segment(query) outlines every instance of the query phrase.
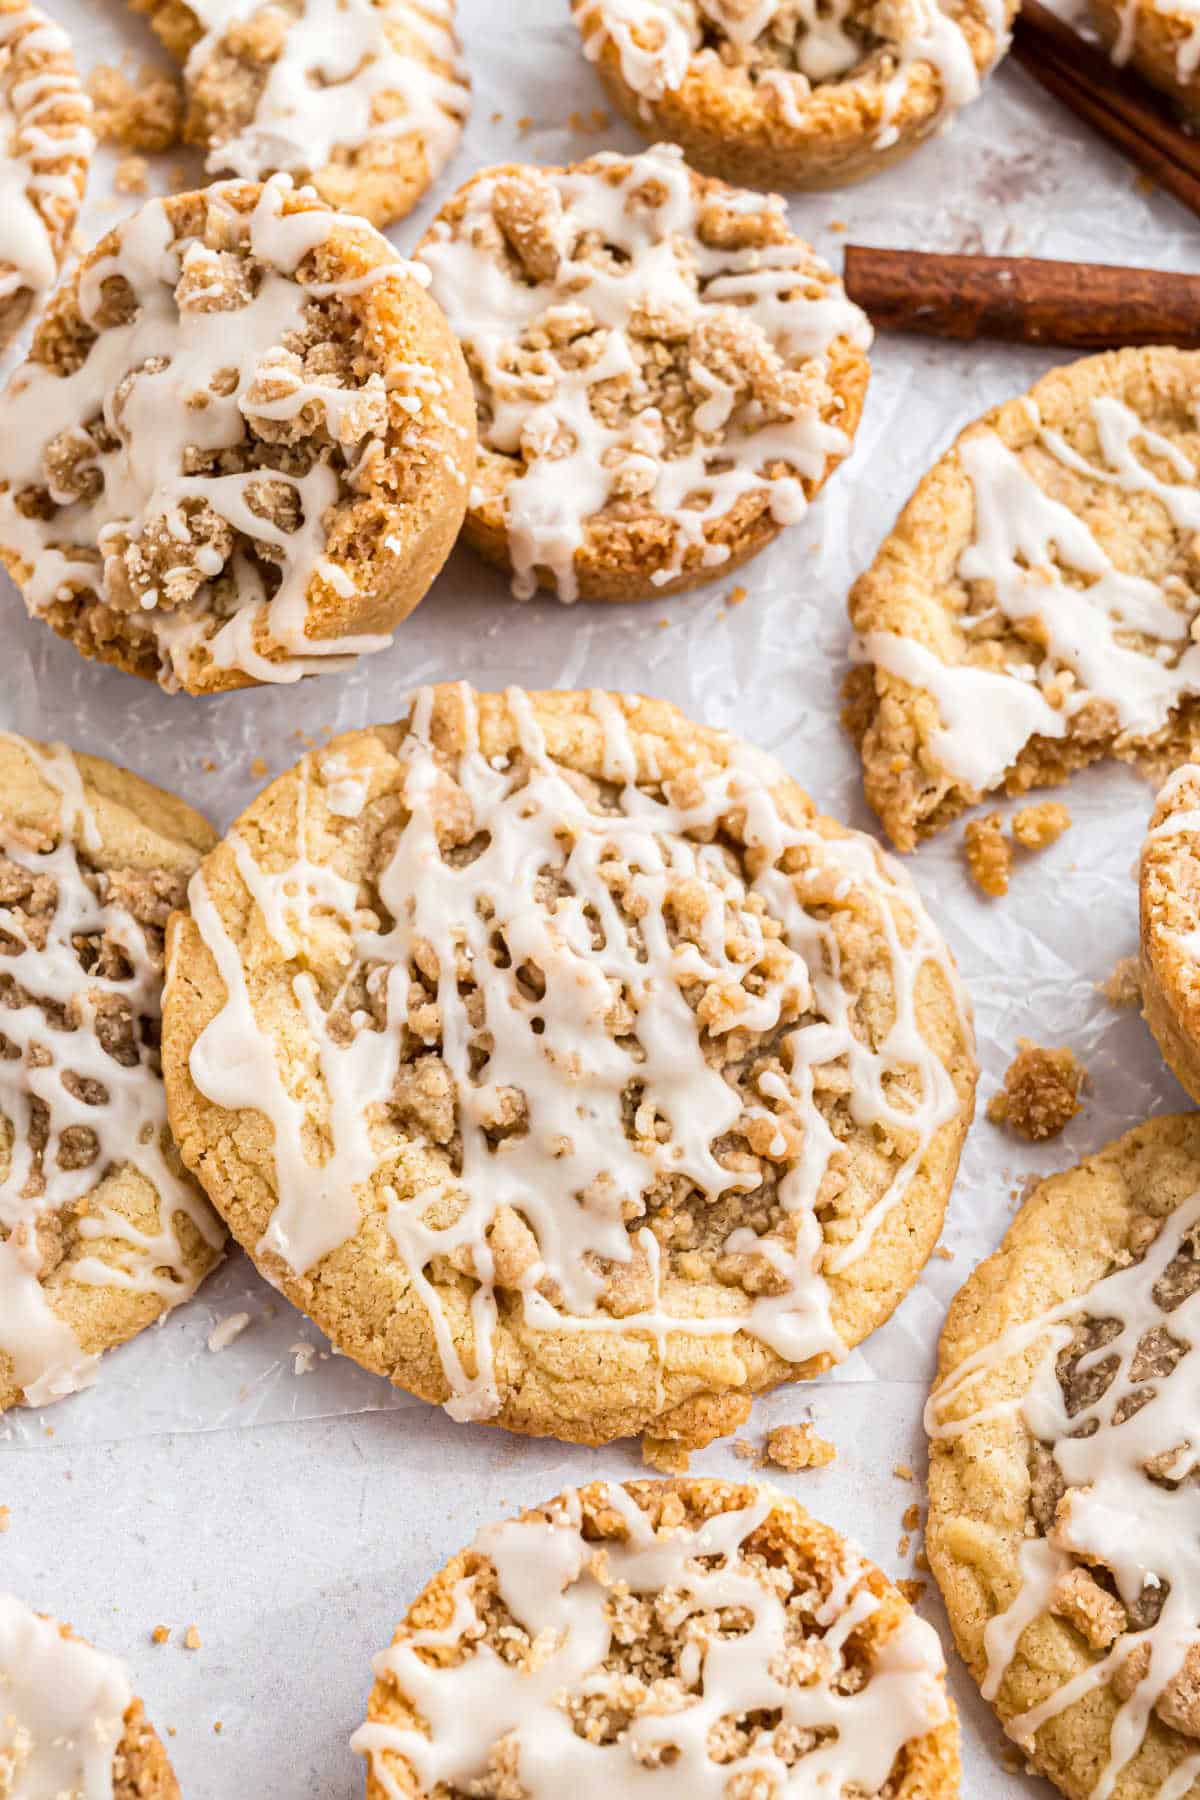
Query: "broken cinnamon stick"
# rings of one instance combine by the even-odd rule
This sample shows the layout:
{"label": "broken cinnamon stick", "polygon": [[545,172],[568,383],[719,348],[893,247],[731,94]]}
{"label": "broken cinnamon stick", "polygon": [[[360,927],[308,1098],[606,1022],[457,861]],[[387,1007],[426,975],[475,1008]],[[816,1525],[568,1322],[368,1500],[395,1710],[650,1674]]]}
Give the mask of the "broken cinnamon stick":
{"label": "broken cinnamon stick", "polygon": [[845,289],[880,329],[962,340],[988,338],[1091,350],[1143,344],[1171,344],[1183,348],[1200,348],[1200,276],[1124,266],[1019,258],[936,254],[850,245],[845,249]]}

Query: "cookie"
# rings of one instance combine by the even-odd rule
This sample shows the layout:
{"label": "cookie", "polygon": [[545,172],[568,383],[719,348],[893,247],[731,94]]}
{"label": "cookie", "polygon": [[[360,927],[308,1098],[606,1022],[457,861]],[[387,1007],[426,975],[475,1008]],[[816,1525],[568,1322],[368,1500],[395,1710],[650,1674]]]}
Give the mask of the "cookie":
{"label": "cookie", "polygon": [[207,171],[257,181],[282,171],[311,186],[329,203],[384,226],[406,215],[444,169],[458,146],[471,95],[454,28],[454,0],[289,0],[286,6],[256,0],[131,0],[135,10],[146,14],[162,42],[184,65],[186,141],[208,150]]}
{"label": "cookie", "polygon": [[365,222],[340,215],[281,175],[265,185],[233,183],[148,203],[103,239],[54,298],[38,327],[30,356],[0,398],[0,557],[23,592],[28,609],[84,653],[176,690],[200,694],[346,667],[355,656],[387,647],[392,630],[423,597],[452,547],[463,516],[475,448],[470,380],[444,317],[386,240]]}
{"label": "cookie", "polygon": [[405,721],[340,738],[265,789],[190,884],[191,918],[177,917],[165,1005],[164,1072],[180,1152],[265,1274],[352,1358],[458,1417],[592,1444],[639,1432],[696,1445],[742,1422],[757,1391],[825,1368],[887,1318],[933,1251],[974,1098],[971,1024],[948,953],[907,880],[867,839],[823,818],[775,762],[657,702],[600,694],[476,694],[464,685],[422,691]]}
{"label": "cookie", "polygon": [[1200,1775],[1200,1576],[1197,1572],[1197,1493],[1194,1433],[1200,1374],[1191,1348],[1200,1333],[1200,1116],[1151,1119],[1068,1172],[1042,1182],[1021,1209],[999,1250],[973,1273],[951,1307],[941,1342],[938,1383],[927,1410],[931,1441],[927,1551],[968,1668],[1022,1752],[1072,1800],[1104,1795],[1113,1800],[1185,1800]]}
{"label": "cookie", "polygon": [[427,1585],[375,1666],[367,1720],[352,1744],[368,1761],[367,1800],[426,1800],[451,1791],[493,1800],[519,1793],[538,1800],[567,1793],[582,1800],[617,1794],[728,1796],[852,1794],[866,1800],[951,1800],[960,1793],[957,1721],[944,1686],[944,1660],[936,1635],[877,1568],[788,1496],[757,1483],[687,1480],[589,1484],[486,1530]]}
{"label": "cookie", "polygon": [[1143,1012],[1170,1069],[1194,1100],[1200,1097],[1200,767],[1186,763],[1172,776],[1159,795],[1141,855],[1139,870],[1140,928],[1139,976]]}
{"label": "cookie", "polygon": [[10,1800],[153,1800],[180,1800],[180,1790],[162,1744],[132,1690],[123,1664],[74,1635],[70,1627],[33,1612],[11,1594],[0,1593],[0,1791]]}
{"label": "cookie", "polygon": [[1200,353],[1158,347],[1115,351],[1054,370],[1022,397],[1000,406],[968,428],[923,480],[850,599],[856,667],[847,682],[845,722],[861,751],[866,795],[898,848],[909,849],[984,795],[1002,789],[1011,795],[1056,782],[1103,756],[1116,756],[1160,775],[1200,748],[1200,647],[1192,639],[1200,604],[1200,432],[1195,403]]}
{"label": "cookie", "polygon": [[732,181],[806,189],[832,188],[862,179],[905,157],[979,94],[982,82],[1008,47],[1014,3],[1000,0],[839,0],[817,9],[809,0],[571,0],[585,49],[618,109],[645,134],[678,143],[697,168]]}
{"label": "cookie", "polygon": [[10,341],[57,278],[74,230],[94,147],[90,104],[81,88],[69,37],[38,8],[18,0],[0,0],[0,121],[3,137],[0,171],[0,349]]}
{"label": "cookie", "polygon": [[1091,19],[1118,67],[1131,64],[1146,80],[1163,91],[1193,116],[1200,113],[1200,17],[1188,0],[1088,0]]}
{"label": "cookie", "polygon": [[738,567],[800,518],[834,467],[851,449],[867,385],[870,326],[826,264],[790,230],[781,200],[731,189],[690,172],[677,149],[662,145],[634,158],[604,154],[564,169],[511,165],[485,171],[464,187],[441,212],[416,253],[432,273],[432,289],[465,350],[475,385],[482,448],[464,536],[487,560],[512,573],[518,598],[548,587],[563,600],[644,600],[682,591]]}
{"label": "cookie", "polygon": [[0,733],[0,1410],[17,1403],[40,1407],[91,1383],[100,1354],[132,1337],[188,1297],[219,1258],[225,1233],[169,1141],[159,1056],[164,931],[169,910],[184,901],[187,880],[216,836],[201,817],[175,798],[107,762]]}

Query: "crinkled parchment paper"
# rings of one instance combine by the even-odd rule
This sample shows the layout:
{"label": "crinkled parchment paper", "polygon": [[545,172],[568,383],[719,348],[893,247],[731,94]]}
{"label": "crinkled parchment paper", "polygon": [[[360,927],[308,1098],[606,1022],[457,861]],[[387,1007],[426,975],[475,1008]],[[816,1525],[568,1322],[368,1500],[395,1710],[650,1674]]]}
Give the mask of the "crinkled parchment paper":
{"label": "crinkled parchment paper", "polygon": [[[422,1581],[485,1522],[581,1478],[638,1473],[636,1446],[590,1452],[455,1424],[342,1359],[234,1253],[191,1304],[105,1362],[96,1388],[43,1414],[10,1418],[0,1448],[0,1501],[12,1518],[0,1545],[0,1580],[128,1657],[153,1718],[179,1732],[169,1743],[188,1800],[348,1800],[362,1793],[363,1771],[345,1744],[365,1705],[370,1661]],[[880,341],[859,446],[808,517],[739,576],[746,601],[729,606],[730,579],[690,596],[623,609],[513,603],[501,579],[462,550],[389,649],[346,675],[204,701],[172,696],[83,660],[26,615],[4,581],[0,724],[108,756],[181,793],[222,827],[312,739],[396,716],[415,683],[464,677],[481,686],[607,686],[669,697],[698,719],[744,733],[779,756],[826,810],[869,829],[855,758],[836,721],[848,639],[844,598],[922,472],[972,416],[1025,387],[1059,357],[995,346],[951,346],[891,337]],[[910,860],[921,891],[952,944],[975,1004],[983,1067],[979,1118],[969,1138],[944,1237],[953,1260],[935,1258],[892,1322],[825,1381],[783,1389],[757,1407],[748,1435],[811,1415],[840,1448],[831,1469],[778,1479],[898,1575],[911,1574],[919,1537],[900,1555],[901,1513],[923,1494],[920,1415],[945,1305],[970,1268],[1003,1235],[1026,1177],[1070,1164],[1148,1114],[1185,1105],[1136,1013],[1115,1011],[1096,990],[1137,941],[1133,867],[1152,795],[1133,775],[1114,766],[1091,772],[1064,792],[1076,823],[1049,853],[1021,860],[1007,901],[984,902],[964,878],[957,826]],[[1010,64],[943,138],[867,186],[795,202],[794,223],[836,263],[843,241],[1196,266],[1197,222],[1157,195]],[[476,99],[465,142],[434,200],[483,164],[516,158],[555,163],[637,140],[609,119],[561,0],[458,0]],[[1086,1108],[1054,1145],[1031,1151],[981,1117],[1020,1036],[1074,1047],[1091,1072]],[[1003,1762],[998,1731],[951,1653],[972,1800],[1040,1791]],[[73,33],[82,65],[155,51],[121,0],[42,0]],[[135,202],[111,196],[111,153],[101,155],[83,231],[89,242]],[[725,1444],[692,1459],[699,1472],[746,1473]],[[215,1325],[241,1311],[251,1323],[224,1351],[207,1348]],[[392,233],[401,249],[414,243],[431,206]],[[182,1650],[182,1627],[194,1621],[204,1647]],[[950,1641],[933,1591],[921,1604]],[[149,1642],[157,1623],[176,1628],[166,1648]],[[151,171],[161,189],[179,155]]]}

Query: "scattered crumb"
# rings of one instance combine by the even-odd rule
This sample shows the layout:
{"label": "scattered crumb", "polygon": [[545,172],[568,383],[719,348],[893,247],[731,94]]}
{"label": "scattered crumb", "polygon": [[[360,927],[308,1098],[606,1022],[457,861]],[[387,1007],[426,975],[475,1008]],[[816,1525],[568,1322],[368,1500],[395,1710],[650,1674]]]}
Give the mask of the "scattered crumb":
{"label": "scattered crumb", "polygon": [[251,762],[250,767],[250,774],[256,778],[260,779],[266,776],[268,772],[268,766],[264,758],[260,755],[255,757]]}
{"label": "scattered crumb", "polygon": [[908,1482],[912,1482],[915,1478],[913,1469],[907,1464],[899,1463],[893,1466],[893,1475],[898,1479]]}
{"label": "scattered crumb", "polygon": [[849,229],[847,221],[836,219],[829,222],[829,229],[834,232],[843,233]]}
{"label": "scattered crumb", "polygon": [[1034,852],[1055,843],[1072,824],[1071,816],[1066,806],[1059,802],[1045,801],[1022,808],[1015,813],[1011,822],[1012,837],[1023,848]]}
{"label": "scattered crumb", "polygon": [[177,1728],[173,1725],[168,1725],[167,1728],[168,1735],[173,1738],[177,1735]]}
{"label": "scattered crumb", "polygon": [[996,812],[981,820],[970,821],[966,826],[962,842],[969,873],[978,888],[988,897],[1001,897],[1008,893],[1013,851],[1003,833],[1000,814]]}
{"label": "scattered crumb", "polygon": [[190,1624],[186,1629],[184,1636],[184,1647],[190,1651],[199,1650],[202,1646],[202,1640],[198,1629],[195,1624]]}
{"label": "scattered crumb", "polygon": [[535,122],[531,115],[523,115],[517,119],[517,126],[518,132],[522,135],[533,129]]}
{"label": "scattered crumb", "polygon": [[130,151],[163,152],[178,142],[183,116],[183,98],[180,84],[156,65],[145,65],[134,80],[112,64],[100,64],[92,71],[86,86],[94,108],[92,124],[99,141],[115,143]]}
{"label": "scattered crumb", "polygon": [[114,172],[113,181],[114,189],[120,194],[141,195],[146,194],[148,187],[148,165],[146,159],[139,155],[132,155],[121,159]]}
{"label": "scattered crumb", "polygon": [[914,1564],[920,1570],[929,1572],[930,1566],[926,1552],[922,1549],[917,1552],[914,1558]]}
{"label": "scattered crumb", "polygon": [[748,597],[748,590],[743,586],[739,585],[734,587],[726,597],[726,605],[732,608],[742,605]]}
{"label": "scattered crumb", "polygon": [[298,1376],[312,1372],[317,1360],[317,1354],[315,1346],[302,1342],[298,1342],[289,1347],[291,1353],[294,1357],[294,1374]]}
{"label": "scattered crumb", "polygon": [[588,122],[580,110],[574,110],[569,116],[568,123],[571,130],[578,132],[588,131]]}
{"label": "scattered crumb", "polygon": [[44,1435],[49,1438],[53,1438],[56,1434],[55,1428],[51,1426],[44,1426]]}
{"label": "scattered crumb", "polygon": [[212,773],[216,771],[218,765],[214,759],[210,758],[205,758],[202,762],[202,770],[206,773]]}
{"label": "scattered crumb", "polygon": [[642,1439],[642,1460],[645,1465],[664,1475],[682,1475],[687,1473],[689,1468],[689,1452],[678,1440],[663,1439],[645,1435]]}
{"label": "scattered crumb", "polygon": [[935,1248],[933,1254],[940,1259],[948,1262],[955,1260],[955,1253],[951,1249],[944,1245],[939,1244]]}
{"label": "scattered crumb", "polygon": [[1099,985],[1098,990],[1114,1008],[1138,1007],[1141,1002],[1141,989],[1138,957],[1132,955],[1119,959],[1107,981]]}
{"label": "scattered crumb", "polygon": [[11,1515],[9,1507],[5,1506],[0,1506],[0,1535],[9,1530],[11,1522]]}
{"label": "scattered crumb", "polygon": [[658,629],[664,629],[668,628],[671,622],[669,618],[663,617],[657,621]]}
{"label": "scattered crumb", "polygon": [[911,1537],[906,1533],[900,1536],[897,1546],[897,1557],[902,1560],[908,1557],[911,1545]]}
{"label": "scattered crumb", "polygon": [[781,1426],[770,1432],[767,1438],[765,1450],[766,1459],[775,1466],[791,1472],[828,1465],[835,1460],[837,1453],[836,1446],[816,1433],[810,1424]]}
{"label": "scattered crumb", "polygon": [[219,1720],[213,1721],[213,1730],[215,1734],[220,1734],[223,1729],[223,1721]]}
{"label": "scattered crumb", "polygon": [[161,1624],[154,1628],[151,1634],[151,1641],[157,1645],[164,1645],[169,1641],[171,1633],[170,1628],[165,1625]]}
{"label": "scattered crumb", "polygon": [[987,1118],[1034,1142],[1056,1136],[1080,1110],[1079,1093],[1086,1079],[1086,1071],[1069,1047],[1045,1048],[1026,1038],[1017,1038],[1017,1054],[1005,1072],[1004,1085],[987,1104]]}
{"label": "scattered crumb", "polygon": [[927,1585],[924,1581],[913,1578],[905,1578],[898,1581],[896,1585],[910,1605],[914,1606],[918,1604],[924,1595]]}
{"label": "scattered crumb", "polygon": [[734,1455],[743,1460],[752,1463],[757,1467],[762,1466],[762,1457],[757,1447],[748,1440],[738,1440],[734,1441],[733,1450]]}
{"label": "scattered crumb", "polygon": [[498,124],[503,121],[504,115],[502,111],[497,110],[492,113],[490,121],[493,124]]}
{"label": "scattered crumb", "polygon": [[1015,1775],[1022,1773],[1024,1766],[1024,1760],[1018,1752],[1008,1747],[1001,1748],[999,1760],[1006,1772]]}
{"label": "scattered crumb", "polygon": [[901,1520],[904,1531],[913,1532],[918,1528],[920,1521],[920,1506],[914,1502],[906,1508]]}
{"label": "scattered crumb", "polygon": [[226,1348],[244,1331],[251,1321],[251,1313],[243,1311],[228,1315],[218,1322],[209,1335],[207,1342],[210,1352],[219,1352]]}

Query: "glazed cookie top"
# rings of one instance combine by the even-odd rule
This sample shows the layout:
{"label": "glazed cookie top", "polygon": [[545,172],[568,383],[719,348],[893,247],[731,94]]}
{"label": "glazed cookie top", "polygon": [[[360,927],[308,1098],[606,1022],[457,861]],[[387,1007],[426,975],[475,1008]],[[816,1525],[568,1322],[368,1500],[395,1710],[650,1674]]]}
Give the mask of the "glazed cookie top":
{"label": "glazed cookie top", "polygon": [[[53,302],[0,404],[0,546],[31,607],[88,650],[175,688],[203,691],[254,681],[290,681],[387,645],[389,633],[376,629],[420,518],[448,485],[465,493],[471,431],[459,421],[461,363],[440,315],[386,240],[364,221],[342,217],[280,175],[263,187],[233,183],[147,204],[100,242]],[[345,618],[369,621],[361,632],[340,629]]]}
{"label": "glazed cookie top", "polygon": [[432,272],[434,292],[464,347],[475,383],[483,453],[471,510],[501,512],[519,598],[532,596],[540,571],[565,601],[578,597],[577,559],[637,560],[643,580],[664,588],[690,567],[719,567],[731,554],[713,528],[746,506],[779,526],[798,520],[834,462],[848,454],[865,384],[870,327],[827,265],[790,231],[782,201],[728,187],[690,172],[677,149],[661,145],[633,158],[606,154],[566,169],[505,166],[478,175],[441,213],[416,253]]}
{"label": "glazed cookie top", "polygon": [[[1114,62],[1122,66],[1134,58],[1138,43],[1139,23],[1151,19],[1167,33],[1168,67],[1173,62],[1174,80],[1181,88],[1192,82],[1200,68],[1200,0],[1092,0],[1093,16],[1106,37],[1111,36],[1111,52]],[[1110,31],[1110,24],[1115,24],[1115,32]],[[1146,70],[1152,77],[1156,70]]]}
{"label": "glazed cookie top", "polygon": [[17,0],[0,0],[0,123],[3,129],[3,152],[0,156],[0,340],[17,326],[32,301],[51,288],[76,219],[95,140],[88,123],[92,109],[79,83],[69,39],[40,9]]}
{"label": "glazed cookie top", "polygon": [[169,1142],[158,1052],[164,932],[168,911],[184,899],[187,879],[214,834],[189,808],[108,764],[0,733],[0,1404],[42,1405],[90,1383],[99,1354],[190,1295],[219,1254],[223,1232]]}
{"label": "glazed cookie top", "polygon": [[314,179],[326,199],[355,207],[382,223],[404,209],[387,205],[382,193],[373,207],[364,164],[374,152],[404,142],[423,158],[422,187],[438,178],[456,148],[469,104],[469,91],[453,26],[454,0],[288,0],[283,6],[259,0],[138,0],[172,48],[186,55],[185,76],[192,113],[210,148],[207,169],[257,181],[283,170],[299,180]]}
{"label": "glazed cookie top", "polygon": [[[932,1248],[972,1100],[971,1030],[948,953],[904,876],[866,839],[820,817],[775,763],[665,705],[600,694],[477,695],[465,686],[423,691],[405,723],[339,739],[265,792],[197,875],[172,949],[164,1051],[172,1119],[185,1157],[264,1268],[349,1351],[468,1419],[519,1420],[544,1381],[546,1417],[520,1427],[609,1436],[639,1430],[664,1407],[663,1360],[694,1328],[724,1383],[744,1385],[754,1343],[777,1380],[790,1365],[824,1366],[888,1315]],[[589,1368],[570,1417],[551,1416],[558,1369],[560,1401],[572,1356]]]}
{"label": "glazed cookie top", "polygon": [[876,130],[877,148],[884,148],[897,137],[894,120],[914,63],[928,63],[937,74],[943,107],[955,110],[978,96],[982,66],[966,22],[987,28],[989,61],[1005,47],[1005,7],[990,0],[967,0],[944,7],[931,0],[842,0],[819,8],[809,0],[571,0],[589,58],[597,59],[607,43],[617,50],[622,78],[631,91],[649,103],[682,86],[693,73],[717,82],[740,81],[777,110],[784,124],[801,124],[804,101],[819,87],[837,84],[880,83],[885,89],[883,110]]}
{"label": "glazed cookie top", "polygon": [[123,1667],[115,1658],[100,1652],[55,1621],[35,1613],[10,1594],[0,1593],[0,1791],[9,1800],[176,1800],[180,1792],[157,1739],[145,1722]]}
{"label": "glazed cookie top", "polygon": [[973,1275],[951,1309],[928,1418],[936,1466],[931,1478],[930,1554],[963,1649],[1015,1741],[1072,1796],[1185,1796],[1200,1773],[1200,1495],[1194,1425],[1200,1401],[1200,1368],[1192,1352],[1200,1336],[1200,1129],[1195,1115],[1155,1120],[1124,1137],[1076,1170],[1043,1183],[1023,1208],[999,1253]]}
{"label": "glazed cookie top", "polygon": [[377,1657],[368,1721],[352,1741],[369,1763],[368,1800],[422,1800],[445,1791],[546,1800],[567,1791],[582,1800],[618,1793],[713,1800],[767,1793],[949,1800],[959,1792],[955,1725],[944,1687],[944,1660],[936,1636],[873,1566],[786,1496],[764,1486],[694,1482],[593,1484],[487,1530],[424,1591],[388,1650]]}
{"label": "glazed cookie top", "polygon": [[850,601],[858,659],[874,668],[875,682],[852,699],[848,722],[862,741],[869,797],[902,849],[987,791],[1059,778],[1067,769],[1109,750],[1127,756],[1170,745],[1180,708],[1200,691],[1200,648],[1192,641],[1200,576],[1200,425],[1195,404],[1200,355],[1171,348],[1117,351],[1053,371],[1030,391],[969,428],[922,483]]}

